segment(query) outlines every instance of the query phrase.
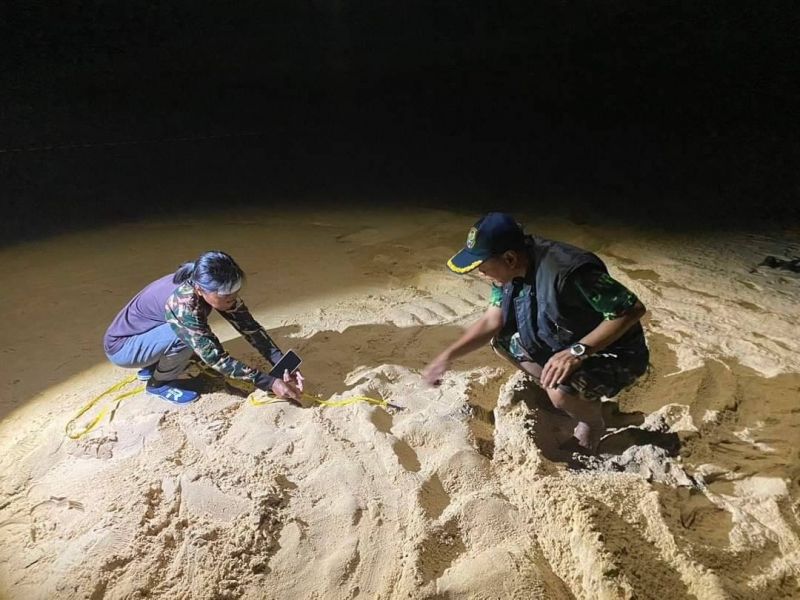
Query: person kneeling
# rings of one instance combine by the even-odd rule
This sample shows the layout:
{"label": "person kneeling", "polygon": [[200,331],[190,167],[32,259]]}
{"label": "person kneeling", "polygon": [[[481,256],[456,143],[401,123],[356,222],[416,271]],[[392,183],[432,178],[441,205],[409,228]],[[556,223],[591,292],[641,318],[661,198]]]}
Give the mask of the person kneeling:
{"label": "person kneeling", "polygon": [[476,269],[493,283],[489,309],[459,339],[427,365],[422,375],[429,384],[437,385],[452,360],[490,342],[495,351],[533,378],[547,393],[553,405],[578,421],[574,434],[580,451],[594,454],[605,429],[600,402],[601,397],[612,397],[639,378],[648,368],[649,354],[640,320],[646,309],[635,295],[608,275],[605,264],[594,254],[567,244],[524,234],[522,227],[507,213],[489,213],[475,224],[468,234],[466,247],[448,261],[448,267],[459,275]]}
{"label": "person kneeling", "polygon": [[178,379],[194,354],[204,363],[224,376],[251,382],[259,389],[269,391],[282,398],[300,400],[303,388],[303,378],[299,371],[292,376],[285,372],[282,379],[273,377],[230,356],[209,327],[208,317],[212,309],[216,310],[273,366],[283,354],[264,329],[252,316],[239,294],[246,276],[231,256],[221,251],[210,251],[202,254],[196,261],[186,262],[175,272],[164,276],[149,284],[128,302],[111,323],[104,337],[104,350],[109,360],[115,365],[126,368],[138,368],[138,379],[147,381],[146,392],[176,404],[185,404],[197,399],[198,393],[183,387]]}

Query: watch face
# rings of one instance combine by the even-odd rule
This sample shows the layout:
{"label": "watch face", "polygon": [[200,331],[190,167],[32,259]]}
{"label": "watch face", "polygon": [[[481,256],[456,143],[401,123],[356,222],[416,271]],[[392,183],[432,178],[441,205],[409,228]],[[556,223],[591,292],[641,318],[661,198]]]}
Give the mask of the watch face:
{"label": "watch face", "polygon": [[581,356],[585,354],[586,350],[586,346],[580,343],[576,343],[571,346],[570,349],[571,354],[575,356]]}

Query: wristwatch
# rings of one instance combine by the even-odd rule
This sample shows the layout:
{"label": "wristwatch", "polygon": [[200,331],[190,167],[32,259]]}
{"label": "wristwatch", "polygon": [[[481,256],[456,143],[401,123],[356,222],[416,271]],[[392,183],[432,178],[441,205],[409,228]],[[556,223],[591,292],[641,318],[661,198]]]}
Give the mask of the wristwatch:
{"label": "wristwatch", "polygon": [[570,346],[569,350],[571,355],[577,358],[582,359],[586,358],[589,347],[588,345],[579,342]]}

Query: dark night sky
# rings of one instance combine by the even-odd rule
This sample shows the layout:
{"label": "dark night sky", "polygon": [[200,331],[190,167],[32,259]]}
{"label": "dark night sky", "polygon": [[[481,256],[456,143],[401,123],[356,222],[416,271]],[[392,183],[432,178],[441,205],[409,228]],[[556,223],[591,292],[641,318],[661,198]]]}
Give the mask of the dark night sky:
{"label": "dark night sky", "polygon": [[[723,1],[510,2],[248,1],[230,3],[73,1],[0,7],[3,99],[0,115],[0,150],[65,145],[52,150],[0,151],[4,242],[76,226],[229,203],[268,205],[301,200],[434,204],[472,210],[489,207],[541,206],[543,210],[566,210],[585,219],[607,216],[667,224],[686,223],[715,227],[762,219],[783,223],[797,221],[800,190],[798,129],[800,8],[791,0],[754,3]],[[73,145],[127,141],[144,143],[82,147]]]}

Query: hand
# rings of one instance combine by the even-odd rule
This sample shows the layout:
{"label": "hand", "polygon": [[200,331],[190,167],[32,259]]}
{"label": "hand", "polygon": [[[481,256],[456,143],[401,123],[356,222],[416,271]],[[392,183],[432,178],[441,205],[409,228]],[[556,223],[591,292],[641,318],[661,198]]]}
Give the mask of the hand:
{"label": "hand", "polygon": [[[304,390],[304,383],[305,379],[304,378],[298,369],[293,375],[295,387],[302,393]],[[284,380],[285,382],[288,375],[288,371],[284,371]],[[290,379],[291,382],[291,376]]]}
{"label": "hand", "polygon": [[423,378],[430,386],[440,386],[443,375],[447,370],[449,366],[449,361],[446,356],[439,355],[425,367],[422,373]]}
{"label": "hand", "polygon": [[556,388],[561,384],[565,383],[571,374],[580,366],[581,359],[571,354],[569,349],[565,349],[555,354],[548,360],[543,369],[540,379],[543,388]]}
{"label": "hand", "polygon": [[274,395],[280,398],[289,399],[299,401],[302,396],[302,375],[299,381],[293,379],[286,370],[283,379],[275,379],[272,385],[271,389]]}

